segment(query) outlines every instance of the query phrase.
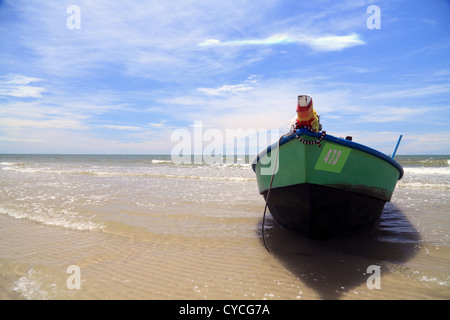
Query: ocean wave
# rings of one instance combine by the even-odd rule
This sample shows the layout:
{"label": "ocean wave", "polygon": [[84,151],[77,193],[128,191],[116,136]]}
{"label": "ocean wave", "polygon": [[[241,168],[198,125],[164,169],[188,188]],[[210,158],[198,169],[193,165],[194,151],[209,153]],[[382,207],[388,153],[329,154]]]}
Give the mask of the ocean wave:
{"label": "ocean wave", "polygon": [[[218,176],[214,175],[210,176],[196,175],[189,174],[188,172],[178,172],[175,174],[156,172],[148,172],[142,169],[140,170],[114,170],[108,171],[101,169],[79,169],[79,170],[71,168],[63,169],[54,169],[46,167],[20,167],[8,166],[3,168],[3,170],[25,173],[47,174],[70,175],[82,175],[102,177],[131,177],[154,178],[181,179],[209,180],[230,181],[252,181],[257,180],[253,177],[235,176],[228,176],[224,175]],[[240,167],[239,163],[235,165],[231,164],[224,164],[222,168],[233,167]]]}
{"label": "ocean wave", "polygon": [[156,177],[172,179],[190,179],[195,180],[214,181],[214,180],[221,181],[256,181],[256,178],[243,177],[233,176],[208,176],[186,175],[182,175],[162,174],[152,174],[151,177]]}
{"label": "ocean wave", "polygon": [[4,162],[0,162],[0,165],[9,166],[16,165],[19,163]]}
{"label": "ocean wave", "polygon": [[404,156],[399,159],[397,161],[405,167],[449,167],[450,165],[450,159],[448,159],[448,156],[432,156],[426,157],[422,156],[412,157],[409,158]]}
{"label": "ocean wave", "polygon": [[407,181],[402,181],[402,180],[398,182],[398,187],[400,188],[415,189],[426,189],[431,190],[429,189],[436,190],[450,190],[450,184],[438,183],[434,183]]}
{"label": "ocean wave", "polygon": [[420,175],[450,175],[450,167],[404,167],[404,169],[405,175],[409,174]]}
{"label": "ocean wave", "polygon": [[172,164],[174,163],[170,160],[161,160],[153,159],[151,162],[151,163],[156,164]]}
{"label": "ocean wave", "polygon": [[236,168],[251,169],[251,164],[249,163],[213,163],[215,164],[211,164],[211,166],[221,168],[225,168],[223,169],[230,168]]}
{"label": "ocean wave", "polygon": [[69,169],[65,170],[59,169],[53,169],[46,167],[20,167],[8,166],[3,168],[2,169],[2,170],[9,171],[13,171],[23,173],[35,173],[56,174],[83,174],[87,175],[92,174],[97,174],[101,175],[102,173],[101,172],[95,173],[94,171],[86,170],[77,170]]}
{"label": "ocean wave", "polygon": [[63,214],[47,214],[40,212],[27,213],[22,211],[18,211],[10,209],[0,208],[0,214],[1,214],[17,219],[23,219],[49,226],[63,227],[63,228],[80,231],[90,231],[103,230],[105,225],[95,222],[88,220],[74,219],[73,216],[65,216],[63,210],[61,213]]}
{"label": "ocean wave", "polygon": [[41,172],[43,173],[47,173],[51,172],[51,171],[40,168],[31,168],[21,167],[5,166],[7,167],[2,168],[2,170],[9,171],[13,171],[25,173],[37,173]]}

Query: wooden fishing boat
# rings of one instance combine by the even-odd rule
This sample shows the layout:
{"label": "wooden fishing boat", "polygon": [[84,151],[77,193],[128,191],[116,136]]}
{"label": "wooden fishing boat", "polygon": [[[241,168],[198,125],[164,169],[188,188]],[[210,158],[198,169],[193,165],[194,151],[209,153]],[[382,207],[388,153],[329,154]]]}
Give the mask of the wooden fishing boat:
{"label": "wooden fishing boat", "polygon": [[397,161],[381,152],[349,140],[336,137],[321,132],[315,133],[305,127],[280,138],[278,142],[261,151],[252,162],[252,168],[256,174],[259,192],[264,196],[271,214],[276,222],[283,227],[301,232],[313,237],[327,237],[372,226],[379,220],[386,202],[390,200],[397,182],[403,175],[403,168]]}

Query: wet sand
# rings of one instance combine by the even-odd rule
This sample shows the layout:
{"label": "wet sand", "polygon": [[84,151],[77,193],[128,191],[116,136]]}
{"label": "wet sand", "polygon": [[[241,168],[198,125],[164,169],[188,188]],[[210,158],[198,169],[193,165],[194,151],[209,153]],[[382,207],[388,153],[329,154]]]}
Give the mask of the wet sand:
{"label": "wet sand", "polygon": [[[269,217],[266,221],[266,235],[270,253],[266,251],[260,237],[246,239],[218,238],[207,241],[169,236],[151,240],[97,232],[66,230],[57,227],[41,226],[29,221],[0,216],[1,233],[0,250],[2,254],[1,299],[223,299],[288,299],[448,299],[450,290],[444,277],[447,270],[443,270],[440,280],[412,270],[428,265],[430,257],[437,260],[447,248],[417,247],[416,240],[396,243],[377,241],[380,230],[350,235],[330,240],[313,240],[279,227]],[[369,289],[366,282],[370,276],[366,271],[369,265],[381,266],[381,289]],[[81,273],[81,289],[68,289],[67,284],[69,265],[79,265]],[[255,220],[255,234],[259,234],[260,221]]]}

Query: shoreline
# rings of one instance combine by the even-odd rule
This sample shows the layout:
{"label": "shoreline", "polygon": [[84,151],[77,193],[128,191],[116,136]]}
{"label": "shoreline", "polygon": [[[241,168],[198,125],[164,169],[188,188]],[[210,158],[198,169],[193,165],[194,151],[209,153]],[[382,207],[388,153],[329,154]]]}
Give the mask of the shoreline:
{"label": "shoreline", "polygon": [[[440,294],[433,289],[444,284],[430,278],[419,278],[411,282],[404,279],[415,275],[407,272],[409,264],[423,263],[423,254],[429,255],[433,248],[420,249],[414,258],[403,263],[385,260],[387,256],[395,257],[399,252],[394,250],[379,258],[361,255],[361,246],[341,238],[341,243],[353,244],[342,252],[332,241],[324,245],[304,238],[274,225],[269,227],[270,245],[274,253],[268,253],[258,237],[247,239],[248,243],[236,241],[218,240],[211,244],[174,244],[167,241],[134,239],[100,232],[67,230],[59,227],[44,226],[31,222],[0,216],[2,252],[2,300],[30,299],[35,300],[83,299],[106,300],[114,299],[137,300],[145,299],[154,300],[314,300],[320,299],[335,300],[447,299],[444,289]],[[370,290],[366,285],[365,267],[378,263],[382,265],[382,290]],[[71,265],[78,265],[81,271],[81,289],[69,290],[66,285],[69,275],[66,269]],[[299,238],[305,242],[298,248]]]}

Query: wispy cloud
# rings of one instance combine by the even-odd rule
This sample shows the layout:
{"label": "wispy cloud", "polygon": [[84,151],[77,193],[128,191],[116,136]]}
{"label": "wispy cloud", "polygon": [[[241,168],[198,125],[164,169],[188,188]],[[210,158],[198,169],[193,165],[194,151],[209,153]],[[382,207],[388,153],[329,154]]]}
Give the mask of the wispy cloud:
{"label": "wispy cloud", "polygon": [[426,106],[413,107],[397,106],[394,105],[390,106],[385,106],[381,107],[379,106],[375,109],[370,110],[355,116],[355,122],[383,123],[392,122],[407,122],[412,120],[417,119],[425,114],[436,111],[435,108],[431,108]]}
{"label": "wispy cloud", "polygon": [[[256,50],[261,46],[288,45],[295,44],[309,47],[317,51],[338,51],[365,44],[358,34],[348,30],[337,29],[339,34],[330,33],[329,27],[321,24],[313,25],[319,20],[325,20],[322,16],[309,14],[315,19],[300,19],[296,21],[285,21],[274,19],[267,19],[277,3],[268,1],[256,2],[228,1],[221,3],[212,3],[206,2],[193,4],[189,1],[180,1],[175,5],[168,5],[155,1],[126,3],[102,0],[96,1],[81,1],[79,5],[81,9],[81,30],[69,30],[66,26],[66,4],[58,2],[44,2],[36,3],[31,6],[25,1],[7,1],[18,18],[14,25],[7,27],[21,34],[20,45],[25,49],[35,69],[60,77],[84,76],[95,70],[99,73],[113,65],[124,74],[165,81],[179,81],[200,74],[206,75],[225,70],[234,70],[240,67],[250,65],[267,57],[267,52],[258,51],[251,55],[242,55],[238,52],[230,52],[218,55],[200,55],[199,50],[211,47],[232,47],[253,46]],[[235,34],[247,35],[250,29],[254,37],[236,38]],[[36,89],[33,93],[29,87],[27,94],[37,96],[43,92]],[[17,95],[25,95],[25,92],[16,92]],[[292,25],[296,26],[294,31]]]}
{"label": "wispy cloud", "polygon": [[[14,96],[10,94],[4,98],[1,107],[0,120],[0,124],[3,129],[12,130],[21,130],[25,128],[46,129],[88,130],[91,126],[91,121],[95,122],[95,118],[103,114],[110,112],[116,112],[129,109],[129,105],[122,103],[117,104],[109,103],[112,99],[106,94],[98,94],[84,95],[83,92],[78,91],[78,96],[66,92],[58,93],[58,89],[54,87],[50,90],[39,86],[39,92],[47,92],[46,96],[25,94]],[[18,74],[6,75],[0,77],[1,84],[0,93],[4,90],[13,90],[7,86],[20,86],[27,85],[36,81],[43,81],[45,80],[30,77]],[[36,98],[31,100],[26,98]]]}
{"label": "wispy cloud", "polygon": [[417,86],[410,88],[406,88],[386,90],[385,92],[379,92],[378,95],[379,97],[390,98],[413,98],[413,97],[417,98],[430,96],[442,94],[450,94],[450,84],[434,84],[425,86],[423,85],[419,87]]}
{"label": "wispy cloud", "polygon": [[81,12],[81,28],[77,30],[69,30],[66,26],[66,19],[70,16],[66,14],[67,3],[39,2],[31,6],[25,1],[6,1],[16,19],[13,25],[8,25],[5,29],[13,29],[21,35],[20,44],[26,51],[35,68],[60,77],[82,76],[91,73],[93,69],[100,71],[113,65],[118,66],[124,74],[166,81],[169,76],[174,81],[180,78],[184,79],[194,73],[207,72],[214,66],[205,62],[204,57],[199,57],[197,44],[200,39],[208,38],[209,33],[221,30],[236,30],[237,26],[243,29],[257,24],[257,18],[250,13],[256,10],[264,12],[274,6],[269,3],[259,3],[235,1],[194,3],[184,0],[178,1],[176,5],[155,1],[125,3],[102,0],[96,1],[78,1]]}
{"label": "wispy cloud", "polygon": [[147,124],[154,128],[160,129],[165,127],[167,122],[169,121],[167,120],[161,120],[160,122],[156,123],[151,123]]}
{"label": "wispy cloud", "polygon": [[198,88],[197,90],[208,95],[215,96],[219,96],[225,94],[232,94],[243,93],[253,89],[253,88],[258,82],[258,77],[254,75],[249,77],[248,78],[248,79],[243,82],[238,84],[234,84],[230,85],[230,84],[223,85],[217,88]]}
{"label": "wispy cloud", "polygon": [[0,119],[0,125],[4,128],[12,129],[16,130],[25,128],[40,129],[45,129],[49,128],[58,129],[68,129],[83,130],[87,128],[81,121],[74,119],[63,118],[59,118],[33,119],[29,119],[9,118],[5,117]]}
{"label": "wispy cloud", "polygon": [[362,45],[366,45],[365,41],[361,40],[359,35],[355,33],[352,33],[344,36],[332,35],[317,36],[305,35],[292,36],[285,34],[276,34],[266,38],[256,39],[246,39],[238,40],[222,41],[215,39],[208,39],[198,44],[200,47],[229,46],[262,46],[296,44],[304,45],[318,51],[338,51],[355,46]]}
{"label": "wispy cloud", "polygon": [[223,42],[219,40],[215,39],[208,39],[198,45],[201,47],[204,46],[233,46],[256,45],[268,45],[287,44],[297,42],[287,35],[281,34],[277,34],[267,38],[257,39],[233,40]]}
{"label": "wispy cloud", "polygon": [[42,81],[42,79],[29,77],[21,75],[15,74],[10,74],[6,75],[0,76],[0,96],[8,97],[25,98],[38,98],[42,96],[42,93],[46,91],[43,87],[30,86],[29,83],[35,82]]}
{"label": "wispy cloud", "polygon": [[316,37],[304,37],[298,40],[305,45],[309,45],[314,49],[320,51],[338,51],[355,46],[361,45],[365,45],[366,43],[365,41],[361,40],[359,34],[353,33],[348,35],[340,36],[333,35]]}
{"label": "wispy cloud", "polygon": [[140,127],[136,126],[118,125],[100,125],[99,127],[105,128],[108,129],[120,130],[129,131],[140,131],[143,129]]}

